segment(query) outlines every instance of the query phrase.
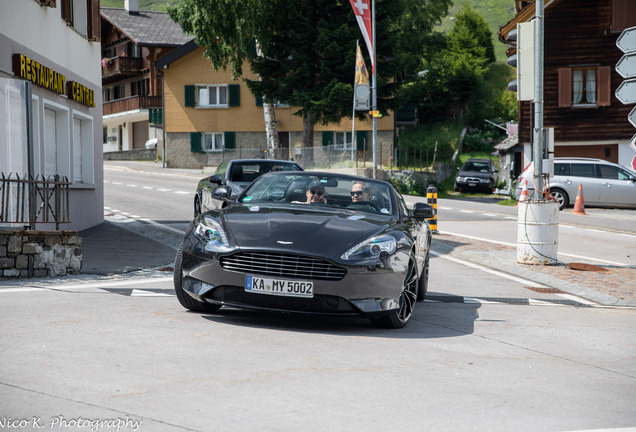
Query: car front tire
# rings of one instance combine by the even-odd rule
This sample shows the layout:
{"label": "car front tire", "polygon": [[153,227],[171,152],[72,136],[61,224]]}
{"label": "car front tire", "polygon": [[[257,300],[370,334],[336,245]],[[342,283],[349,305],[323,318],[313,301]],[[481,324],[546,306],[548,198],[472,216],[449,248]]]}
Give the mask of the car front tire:
{"label": "car front tire", "polygon": [[428,288],[429,269],[430,261],[430,254],[428,250],[425,258],[421,276],[418,280],[417,301],[422,301],[426,299]]}
{"label": "car front tire", "polygon": [[182,272],[182,262],[184,246],[183,242],[179,248],[176,255],[175,260],[173,282],[174,280],[174,287],[176,296],[180,304],[187,309],[194,312],[213,312],[218,311],[222,306],[205,302],[201,302],[191,297],[189,294],[185,293],[182,287],[182,281],[183,277]]}
{"label": "car front tire", "polygon": [[376,327],[381,328],[397,329],[405,327],[409,322],[412,316],[417,299],[418,281],[415,258],[412,253],[408,266],[404,282],[403,291],[400,298],[400,305],[399,309],[392,312],[379,318],[374,318],[370,319],[371,323]]}
{"label": "car front tire", "polygon": [[195,197],[194,204],[194,217],[197,217],[201,212],[201,205],[199,195],[198,197],[198,193]]}

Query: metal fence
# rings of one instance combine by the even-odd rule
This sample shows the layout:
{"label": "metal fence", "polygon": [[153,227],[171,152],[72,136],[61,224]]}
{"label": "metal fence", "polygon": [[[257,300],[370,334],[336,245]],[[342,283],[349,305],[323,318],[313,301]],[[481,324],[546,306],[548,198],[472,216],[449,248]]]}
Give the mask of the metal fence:
{"label": "metal fence", "polygon": [[[332,145],[305,147],[280,148],[275,150],[271,159],[294,160],[306,169],[358,168],[373,167],[373,150],[365,143],[360,149],[353,151],[349,148]],[[377,158],[378,166],[388,171],[410,169],[421,172],[431,171],[436,162],[441,162],[439,152],[420,148],[414,149],[400,147],[392,149],[390,145],[378,145]],[[264,146],[260,148],[247,148],[225,149],[220,152],[213,152],[207,153],[206,166],[219,166],[224,162],[236,159],[265,159],[270,158],[269,150]]]}
{"label": "metal fence", "polygon": [[15,224],[28,224],[29,229],[34,229],[36,223],[54,223],[58,231],[60,223],[70,223],[69,216],[69,187],[70,183],[66,177],[55,176],[51,179],[46,179],[42,176],[34,178],[30,176],[22,178],[11,173],[7,176],[2,172],[0,182],[0,223]]}

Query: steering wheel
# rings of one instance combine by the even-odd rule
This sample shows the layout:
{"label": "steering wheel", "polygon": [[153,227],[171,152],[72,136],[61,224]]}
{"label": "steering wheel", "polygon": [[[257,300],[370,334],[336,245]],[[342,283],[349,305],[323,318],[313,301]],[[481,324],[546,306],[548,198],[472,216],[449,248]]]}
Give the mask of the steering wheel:
{"label": "steering wheel", "polygon": [[377,212],[380,212],[380,209],[376,204],[369,201],[358,201],[352,203],[348,205],[347,206],[348,209],[353,209],[366,210],[370,208],[371,209]]}

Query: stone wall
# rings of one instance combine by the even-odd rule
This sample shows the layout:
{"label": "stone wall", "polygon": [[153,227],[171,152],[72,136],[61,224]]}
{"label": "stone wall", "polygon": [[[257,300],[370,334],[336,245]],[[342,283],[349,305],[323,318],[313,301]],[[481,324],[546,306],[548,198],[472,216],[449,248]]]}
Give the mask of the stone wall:
{"label": "stone wall", "polygon": [[0,279],[5,278],[50,277],[79,273],[82,261],[81,239],[76,231],[46,231],[24,230],[0,230]]}

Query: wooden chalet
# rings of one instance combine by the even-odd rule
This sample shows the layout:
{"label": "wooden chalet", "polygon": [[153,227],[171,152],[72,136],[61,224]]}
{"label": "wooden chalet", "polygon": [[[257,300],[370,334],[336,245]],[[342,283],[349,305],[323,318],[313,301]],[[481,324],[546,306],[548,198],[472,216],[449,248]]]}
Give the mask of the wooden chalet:
{"label": "wooden chalet", "polygon": [[[629,167],[636,154],[628,144],[636,131],[627,118],[633,106],[623,105],[615,96],[615,91],[624,79],[615,70],[615,65],[623,54],[616,44],[616,40],[623,30],[636,25],[636,0],[545,0],[544,24],[544,128],[554,128],[555,146],[555,157],[593,157],[615,162]],[[532,102],[519,102],[519,116],[518,143],[523,146],[524,166],[531,160],[534,119],[534,106]],[[499,29],[499,40],[510,45],[508,56],[516,53],[515,42],[509,42],[509,34],[520,23],[532,21],[535,17],[535,1],[515,0],[516,16]],[[514,167],[516,171],[524,167]]]}

